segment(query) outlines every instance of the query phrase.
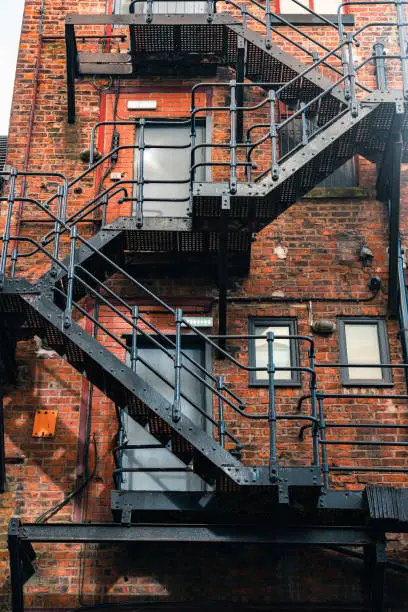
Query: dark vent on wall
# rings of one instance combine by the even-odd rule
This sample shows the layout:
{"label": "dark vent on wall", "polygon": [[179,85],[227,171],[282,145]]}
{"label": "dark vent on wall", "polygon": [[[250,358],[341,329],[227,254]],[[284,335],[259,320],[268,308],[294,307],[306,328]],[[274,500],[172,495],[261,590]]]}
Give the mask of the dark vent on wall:
{"label": "dark vent on wall", "polygon": [[7,136],[0,136],[0,170],[3,170],[4,167],[6,162],[8,140]]}

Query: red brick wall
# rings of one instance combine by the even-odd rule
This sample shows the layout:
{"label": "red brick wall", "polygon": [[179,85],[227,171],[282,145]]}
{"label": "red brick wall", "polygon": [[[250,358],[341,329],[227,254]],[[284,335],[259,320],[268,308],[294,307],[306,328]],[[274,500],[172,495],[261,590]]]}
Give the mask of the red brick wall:
{"label": "red brick wall", "polygon": [[[362,595],[357,575],[361,564],[327,551],[304,555],[297,551],[222,550],[203,547],[199,552],[183,547],[127,547],[125,551],[101,546],[43,546],[38,547],[37,573],[26,586],[27,608],[67,608],[106,600],[120,602],[132,596],[161,600],[211,600],[243,602],[296,601],[348,602],[352,606]],[[374,199],[375,167],[360,159],[360,186],[366,189],[360,199],[328,197],[302,200],[259,234],[253,247],[249,275],[230,277],[230,297],[255,299],[252,303],[230,305],[228,334],[247,334],[248,316],[296,317],[300,334],[310,335],[310,317],[335,319],[339,316],[387,316],[388,257],[387,209]],[[24,464],[7,466],[7,491],[0,499],[0,593],[4,598],[4,610],[9,610],[9,581],[5,533],[11,515],[30,522],[70,492],[81,474],[82,440],[88,393],[88,383],[58,356],[39,357],[34,341],[18,346],[19,383],[8,391],[5,402],[6,455],[24,457]],[[87,78],[77,84],[77,123],[69,127],[66,120],[65,54],[63,36],[63,18],[69,12],[90,13],[105,12],[104,1],[45,1],[45,18],[37,85],[35,81],[41,0],[27,0],[19,55],[9,143],[9,163],[22,169],[28,156],[27,170],[62,171],[71,179],[85,169],[78,155],[88,145],[91,128],[99,120],[112,118],[114,91],[105,95]],[[114,407],[99,391],[94,391],[92,430],[95,434],[99,458],[97,474],[87,490],[88,504],[70,503],[52,520],[65,521],[79,520],[109,521],[116,422]],[[129,117],[125,102],[137,93],[158,100],[157,117],[188,117],[190,104],[188,92],[197,79],[180,81],[175,78],[128,81],[119,99],[118,117]],[[217,298],[217,290],[211,275],[179,276],[175,282],[170,276],[146,278],[147,285],[176,307],[187,298]],[[340,400],[326,404],[328,414],[352,414],[354,419],[407,422],[406,401],[381,400],[381,389],[376,400],[358,401]],[[265,460],[268,440],[264,425],[255,427],[239,422],[227,412],[228,426],[244,441],[244,463],[258,464]],[[224,362],[214,361],[214,372],[226,375],[234,390],[246,399],[250,410],[267,404],[266,389],[248,388],[247,374]],[[375,460],[380,466],[407,465],[406,455],[397,450],[353,451],[346,447],[334,452],[334,465]],[[300,421],[284,427],[278,450],[282,462],[296,465],[310,459],[309,437],[299,444],[297,437]],[[407,486],[406,476],[339,473],[333,480],[334,486],[362,489],[368,481]],[[34,414],[36,408],[58,409],[56,438],[40,440],[31,437]],[[329,363],[339,361],[336,333],[329,338],[315,337],[318,361]],[[25,206],[20,233],[37,238],[50,230],[48,225],[34,225],[28,220],[42,215],[33,206]],[[301,390],[278,389],[277,406],[282,413],[293,412],[298,397],[309,388],[305,379]],[[92,177],[81,183],[69,203],[71,213],[95,194],[97,181]],[[337,369],[319,369],[319,389],[343,392]],[[55,192],[56,180],[30,180],[28,194],[45,199]],[[397,322],[387,321],[392,362],[402,362]],[[45,257],[34,266],[30,262],[19,267],[19,272],[32,280],[50,265]],[[225,115],[212,118],[215,143],[229,138]],[[398,536],[389,541],[392,554],[401,562],[408,559],[406,541]],[[201,94],[198,104],[225,104],[226,92],[216,89]],[[118,334],[128,331],[121,321],[101,308],[101,321]],[[372,265],[363,269],[357,255],[364,240],[376,256]],[[174,329],[172,320],[158,315],[148,303],[146,316],[166,330]],[[381,276],[384,288],[373,301],[366,285],[373,275]],[[124,153],[117,167],[128,177],[132,178],[133,153]],[[402,370],[394,370],[393,394],[406,393]],[[247,347],[237,342],[228,347],[242,362],[247,364]],[[320,39],[331,48],[336,43],[331,29],[319,31]],[[356,17],[360,26],[374,16],[373,9],[364,7]],[[108,152],[112,133],[107,129],[99,138],[99,147]],[[120,128],[123,144],[133,144],[134,128]],[[116,204],[109,207],[108,220],[130,212]],[[393,573],[389,579],[389,593],[397,593],[401,579]],[[406,189],[403,183],[403,233],[407,231]],[[375,38],[374,33],[358,52],[363,59]],[[362,74],[362,82],[373,85],[373,70]],[[282,43],[285,49],[304,60],[304,56],[288,43]],[[128,286],[122,286],[122,295],[137,304]],[[218,78],[227,82],[233,75],[224,68]],[[257,158],[261,170],[265,159],[265,150]],[[261,100],[261,94],[253,91],[251,103]],[[86,236],[92,229],[90,224],[81,226]],[[256,120],[265,120],[267,111],[260,112]],[[389,50],[393,43],[391,34],[387,31]],[[222,171],[213,172],[214,178],[223,178]],[[405,609],[397,600],[393,609]],[[34,117],[30,139],[30,114]],[[82,580],[84,596],[78,597]],[[97,80],[98,88],[108,83]],[[216,321],[216,304],[211,312]]]}

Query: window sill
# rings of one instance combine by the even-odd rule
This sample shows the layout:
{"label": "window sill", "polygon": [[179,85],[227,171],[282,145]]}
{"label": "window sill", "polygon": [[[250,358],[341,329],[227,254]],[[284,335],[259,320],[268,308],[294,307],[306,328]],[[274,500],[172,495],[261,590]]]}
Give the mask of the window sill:
{"label": "window sill", "polygon": [[361,200],[365,199],[369,199],[369,194],[368,190],[363,188],[357,187],[337,187],[333,188],[318,188],[312,189],[309,193],[305,195],[302,199],[307,200],[326,199],[324,200],[341,199],[357,199]]}
{"label": "window sill", "polygon": [[[312,14],[282,14],[282,18],[294,25],[299,26],[308,26],[331,27],[330,25]],[[354,26],[355,22],[354,15],[342,15],[342,24],[349,26]],[[271,23],[273,27],[288,27],[280,21],[277,17],[272,16]],[[338,23],[338,17],[336,13],[335,15],[323,15],[328,19],[337,25]]]}
{"label": "window sill", "polygon": [[351,382],[343,381],[342,384],[343,387],[352,388],[362,388],[360,387],[369,388],[390,388],[394,387],[394,383],[392,382],[365,381],[360,381],[356,380]]}
{"label": "window sill", "polygon": [[[283,388],[298,388],[302,386],[302,384],[298,381],[281,381],[277,382],[275,381],[274,387]],[[249,383],[249,387],[252,388],[268,388],[270,384],[266,381],[250,381]]]}

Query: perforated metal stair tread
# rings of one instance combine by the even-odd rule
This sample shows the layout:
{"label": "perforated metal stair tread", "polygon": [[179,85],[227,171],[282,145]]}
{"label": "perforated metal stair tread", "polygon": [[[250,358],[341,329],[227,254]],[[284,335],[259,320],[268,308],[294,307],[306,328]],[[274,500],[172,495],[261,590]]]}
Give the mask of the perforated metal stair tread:
{"label": "perforated metal stair tread", "polygon": [[[131,53],[77,53],[76,76],[90,76],[96,73],[129,77],[136,77],[144,67],[143,56],[148,57],[150,71],[156,54],[158,67],[170,56],[175,59],[185,56],[185,66],[190,61],[196,61],[200,56],[206,62],[213,62],[235,68],[237,60],[238,37],[244,39],[247,45],[246,62],[246,77],[254,82],[287,83],[311,66],[301,62],[275,45],[267,47],[263,35],[243,25],[238,19],[227,13],[216,13],[210,23],[205,14],[154,15],[152,22],[146,22],[144,15],[70,15],[66,17],[67,42],[76,36],[72,29],[76,26],[115,25],[129,28]],[[332,82],[313,67],[304,77],[296,81],[282,93],[281,100],[288,103],[297,100],[308,102],[321,93],[331,88],[338,76],[334,72]],[[345,102],[342,86],[338,86],[331,89],[323,99],[319,109],[320,121],[323,123],[336,115]]]}
{"label": "perforated metal stair tread", "polygon": [[[353,118],[350,111],[346,112],[329,126],[312,139],[309,144],[297,151],[281,165],[279,178],[274,182],[270,177],[261,182],[252,184],[238,183],[237,193],[230,196],[230,217],[245,220],[256,220],[261,226],[271,222],[290,206],[296,202],[317,184],[356,154],[360,154],[372,162],[380,161],[384,152],[396,109],[395,101],[401,100],[400,94],[395,92],[386,94],[375,92],[363,101],[357,118]],[[221,214],[221,199],[223,194],[228,194],[230,186],[226,183],[196,183],[194,187],[193,226],[198,230],[202,223],[209,224],[212,217],[215,227]],[[405,103],[405,112],[408,113],[408,105]],[[407,161],[406,152],[402,160]]]}

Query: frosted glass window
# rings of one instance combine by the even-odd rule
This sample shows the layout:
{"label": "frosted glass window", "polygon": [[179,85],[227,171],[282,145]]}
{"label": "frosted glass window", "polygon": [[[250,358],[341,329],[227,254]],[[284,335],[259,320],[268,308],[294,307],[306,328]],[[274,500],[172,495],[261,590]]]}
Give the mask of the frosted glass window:
{"label": "frosted glass window", "polygon": [[[345,329],[346,343],[348,362],[357,364],[360,363],[381,363],[378,330],[377,324],[366,324],[362,325],[350,324],[346,324]],[[382,380],[382,368],[351,368],[348,369],[350,379],[365,379]]]}
{"label": "frosted glass window", "polygon": [[[299,366],[298,353],[296,345],[296,340],[287,338],[280,339],[279,336],[291,336],[296,335],[296,321],[289,319],[251,318],[249,322],[249,334],[252,336],[265,336],[265,338],[254,339],[249,342],[249,361],[250,367],[265,368],[265,371],[256,371],[250,372],[250,383],[256,385],[264,386],[268,384],[268,374],[266,370],[268,363],[268,344],[266,337],[269,332],[274,333],[275,337],[273,344],[274,365],[278,368],[290,368]],[[299,376],[299,372],[288,370],[276,370],[274,379],[277,385],[286,386],[298,385],[300,381]]]}
{"label": "frosted glass window", "polygon": [[[308,13],[308,11],[301,7],[291,0],[280,0],[280,13],[285,14],[297,14]],[[302,4],[310,7],[310,0],[300,0]]]}
{"label": "frosted glass window", "polygon": [[[340,0],[299,0],[303,5],[308,7],[316,12],[324,15],[327,14],[336,14],[341,3]],[[292,0],[280,0],[279,6],[281,14],[302,14],[309,13],[306,9],[301,7]]]}
{"label": "frosted glass window", "polygon": [[[338,8],[341,3],[339,0],[314,0],[314,9],[317,13],[324,14],[337,14]],[[344,8],[343,11],[344,14]]]}
{"label": "frosted glass window", "polygon": [[[390,364],[390,358],[386,324],[384,320],[380,319],[357,318],[338,319],[340,361],[344,365],[341,369],[343,384],[351,386],[379,386],[392,384],[392,368],[381,366],[373,367],[377,364]],[[352,367],[353,364],[361,364],[361,367]]]}
{"label": "frosted glass window", "polygon": [[[290,340],[282,339],[275,339],[273,343],[273,348],[275,367],[291,367],[291,361]],[[267,367],[268,363],[268,345],[267,340],[255,339],[256,367]],[[267,333],[272,332],[276,335],[290,335],[290,330],[288,326],[276,327],[277,326],[259,327],[257,325],[256,335],[267,335]],[[290,372],[284,371],[276,371],[275,376],[275,380],[284,380],[291,377]],[[256,380],[267,380],[268,376],[267,372],[260,371],[256,373]]]}

